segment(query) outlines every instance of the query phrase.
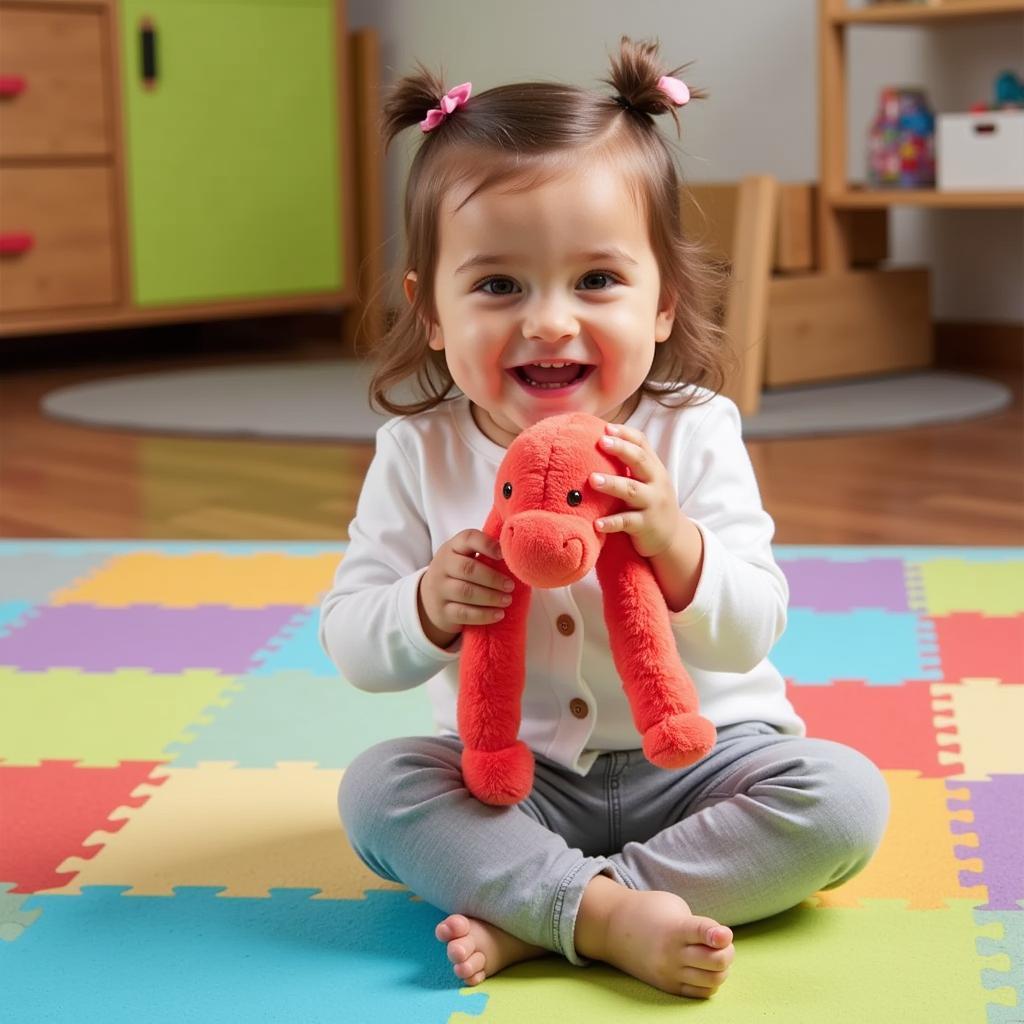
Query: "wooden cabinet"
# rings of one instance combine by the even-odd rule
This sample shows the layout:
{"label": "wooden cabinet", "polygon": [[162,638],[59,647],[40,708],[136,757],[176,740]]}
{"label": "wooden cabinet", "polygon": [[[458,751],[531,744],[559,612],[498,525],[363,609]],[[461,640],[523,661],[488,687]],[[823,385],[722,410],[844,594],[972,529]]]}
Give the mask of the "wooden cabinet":
{"label": "wooden cabinet", "polygon": [[307,310],[341,310],[356,306],[353,272],[357,264],[344,3],[332,0],[0,0],[0,335]]}

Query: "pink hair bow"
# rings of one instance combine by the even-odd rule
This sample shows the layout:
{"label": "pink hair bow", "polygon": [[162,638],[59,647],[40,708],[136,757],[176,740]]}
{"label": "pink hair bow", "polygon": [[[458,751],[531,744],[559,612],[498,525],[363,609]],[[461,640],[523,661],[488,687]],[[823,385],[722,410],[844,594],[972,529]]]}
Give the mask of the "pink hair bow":
{"label": "pink hair bow", "polygon": [[668,76],[663,76],[658,80],[657,88],[668,96],[673,103],[678,106],[685,105],[690,99],[690,90],[684,82],[676,78]]}
{"label": "pink hair bow", "polygon": [[421,131],[428,132],[444,121],[457,107],[464,105],[470,96],[472,87],[470,81],[449,90],[440,100],[440,106],[429,110],[425,119],[420,122]]}

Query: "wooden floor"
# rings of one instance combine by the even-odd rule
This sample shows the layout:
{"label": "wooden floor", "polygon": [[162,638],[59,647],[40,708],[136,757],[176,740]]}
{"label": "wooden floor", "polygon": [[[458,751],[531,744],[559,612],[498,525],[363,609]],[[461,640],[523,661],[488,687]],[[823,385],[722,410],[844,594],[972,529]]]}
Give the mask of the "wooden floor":
{"label": "wooden floor", "polygon": [[[41,396],[57,386],[129,372],[251,361],[252,353],[221,353],[213,356],[92,363],[69,369],[48,369],[26,363],[0,374],[0,537],[272,539],[336,539],[344,537],[371,453],[370,446],[339,443],[268,443],[245,440],[203,440],[82,428],[47,419],[37,410]],[[1019,545],[1024,543],[1024,433],[1020,381],[1008,380],[1016,392],[1012,409],[969,423],[841,438],[752,442],[749,446],[767,508],[776,521],[778,543]],[[290,352],[263,352],[261,360],[296,357]]]}

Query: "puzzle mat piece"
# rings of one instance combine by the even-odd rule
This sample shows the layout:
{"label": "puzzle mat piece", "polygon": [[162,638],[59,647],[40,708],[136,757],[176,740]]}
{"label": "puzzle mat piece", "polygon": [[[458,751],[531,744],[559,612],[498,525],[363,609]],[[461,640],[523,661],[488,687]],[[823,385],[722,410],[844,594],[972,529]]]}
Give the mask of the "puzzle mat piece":
{"label": "puzzle mat piece", "polygon": [[252,654],[261,649],[303,609],[289,604],[256,609],[235,609],[218,606],[204,606],[193,609],[172,609],[143,605],[112,609],[82,605],[69,605],[61,607],[44,607],[11,634],[0,637],[0,666],[14,667],[24,671],[41,671],[56,668],[76,668],[91,672],[110,672],[122,668],[147,668],[157,672],[172,673],[193,669],[216,668],[227,674],[240,674],[248,669]]}
{"label": "puzzle mat piece", "polygon": [[455,1008],[480,1013],[487,999],[479,993],[460,997],[458,981],[433,931],[443,915],[428,903],[411,900],[407,893],[373,892],[357,901],[312,899],[312,890],[277,890],[267,899],[223,898],[213,889],[178,889],[172,899],[125,896],[117,888],[86,889],[80,897],[36,896],[29,902],[43,911],[40,921],[17,942],[0,945],[0,974],[5,978],[3,1000],[4,1018],[12,1021],[73,1020],[78,1024],[179,1024],[186,1020],[215,1024],[266,1021],[312,1024],[398,1024],[445,1024]]}
{"label": "puzzle mat piece", "polygon": [[270,642],[265,648],[253,654],[250,675],[270,674],[290,670],[300,670],[338,682],[338,670],[323,651],[319,638],[319,607],[308,609],[306,615],[298,616],[275,637]]}
{"label": "puzzle mat piece", "polygon": [[116,831],[123,823],[109,822],[109,814],[121,805],[140,807],[144,798],[129,800],[131,793],[150,777],[159,762],[128,762],[113,768],[84,768],[67,761],[50,761],[36,767],[11,766],[0,763],[0,805],[3,809],[3,841],[0,845],[0,877],[14,883],[13,892],[25,893],[65,886],[71,879],[56,870],[72,854],[81,854],[83,841],[101,827]]}
{"label": "puzzle mat piece", "polygon": [[990,1011],[990,1024],[1017,1024],[1024,1019],[1024,902],[1018,902],[1017,909],[1010,911],[987,911],[975,910],[974,915],[979,927],[985,927],[989,936],[996,930],[999,937],[984,937],[978,940],[978,950],[981,955],[992,958],[987,968],[982,971],[982,980],[988,989],[998,990],[1008,986],[1016,995],[1016,1002],[1010,1006],[993,1006]]}
{"label": "puzzle mat piece", "polygon": [[316,556],[333,552],[340,556],[348,548],[348,542],[343,540],[303,541],[253,541],[151,540],[143,539],[120,541],[26,539],[22,540],[0,540],[0,559],[22,555],[49,555],[55,557],[73,557],[77,556],[106,557],[143,551],[154,551],[169,556],[188,556],[198,553],[219,552],[237,556],[244,556],[272,552],[285,553],[291,556]]}
{"label": "puzzle mat piece", "polygon": [[956,855],[966,858],[981,858],[981,871],[964,870],[961,874],[963,885],[985,885],[989,896],[984,910],[1017,910],[1018,902],[1024,900],[1024,775],[993,775],[988,781],[946,781],[951,811],[969,811],[969,820],[959,818],[951,823],[952,832],[958,836],[971,835],[971,846],[956,846]]}
{"label": "puzzle mat piece", "polygon": [[167,752],[173,755],[175,767],[193,767],[202,761],[232,761],[243,768],[269,768],[282,761],[307,761],[326,769],[344,769],[359,753],[377,743],[394,737],[433,735],[435,731],[429,700],[422,687],[396,693],[365,693],[338,678],[327,679],[302,672],[283,672],[271,675],[249,675],[236,678],[238,689],[226,706],[212,714],[210,723],[194,731],[196,736],[167,746]]}
{"label": "puzzle mat piece", "polygon": [[787,579],[790,589],[790,608],[805,607],[820,612],[844,612],[859,608],[879,608],[896,613],[909,612],[904,575],[904,562],[897,558],[885,558],[846,562],[825,558],[784,560],[779,563]]}
{"label": "puzzle mat piece", "polygon": [[[939,753],[940,763],[962,765],[957,777],[968,779],[984,779],[991,775],[1024,773],[1024,746],[1020,741],[1020,723],[1024,721],[1024,685],[1002,685],[996,679],[967,678],[960,684],[935,684],[932,688],[938,741],[945,746]],[[955,741],[949,742],[946,727],[955,727]]]}
{"label": "puzzle mat piece", "polygon": [[784,677],[803,685],[826,684],[833,680],[862,680],[873,685],[898,685],[909,679],[931,680],[940,678],[933,628],[930,621],[910,613],[888,613],[874,609],[860,609],[847,613],[820,613],[796,607],[789,612],[787,629],[772,651],[771,658]]}
{"label": "puzzle mat piece", "polygon": [[10,883],[0,883],[0,940],[8,942],[14,941],[20,937],[22,933],[36,921],[42,912],[38,909],[26,912],[22,908],[24,903],[28,899],[28,895],[16,895],[9,892],[14,886]]}
{"label": "puzzle mat piece", "polygon": [[86,765],[116,765],[123,761],[166,761],[168,745],[182,736],[188,728],[209,720],[203,710],[224,706],[237,688],[233,678],[212,671],[194,670],[174,675],[161,675],[142,670],[124,670],[107,674],[91,674],[65,669],[41,673],[23,673],[0,667],[0,754],[8,764],[37,764],[45,760],[71,760]]}
{"label": "puzzle mat piece", "polygon": [[951,681],[967,677],[979,677],[999,679],[1008,684],[1024,684],[1024,615],[1009,617],[989,617],[974,613],[956,613],[946,617],[938,617],[933,619],[943,681]]}
{"label": "puzzle mat piece", "polygon": [[134,793],[151,797],[140,809],[111,813],[111,820],[129,816],[131,825],[112,836],[98,831],[83,844],[104,843],[101,853],[89,860],[71,856],[60,868],[80,872],[65,892],[71,893],[89,885],[129,886],[134,894],[167,895],[177,886],[224,886],[226,896],[265,897],[272,887],[318,888],[326,898],[361,899],[366,889],[399,889],[403,887],[374,875],[358,858],[347,842],[337,809],[337,793],[342,773],[303,764],[283,764],[274,769],[238,769],[229,764],[204,764],[195,769],[164,768],[167,782],[155,790],[142,785]]}
{"label": "puzzle mat piece", "polygon": [[1020,559],[982,564],[954,558],[908,563],[908,587],[912,608],[931,616],[947,616],[956,612],[976,612],[991,616],[1013,616],[1024,612],[1024,556]]}
{"label": "puzzle mat piece", "polygon": [[320,595],[330,588],[340,558],[335,551],[302,556],[271,552],[241,556],[212,551],[182,555],[169,555],[151,551],[140,551],[114,557],[89,577],[54,594],[51,603],[56,606],[85,603],[101,607],[122,607],[135,604],[150,604],[170,608],[187,608],[202,605],[222,605],[234,608],[260,608],[270,605],[310,605],[318,603]]}
{"label": "puzzle mat piece", "polygon": [[905,562],[924,562],[936,559],[957,559],[973,564],[985,564],[996,562],[1024,560],[1024,547],[999,547],[989,546],[967,547],[939,546],[905,546],[773,545],[773,550],[778,560],[809,558],[823,558],[842,561],[861,561],[879,558],[899,558]]}
{"label": "puzzle mat piece", "polygon": [[91,551],[66,552],[59,546],[20,552],[0,545],[0,601],[19,600],[35,604],[48,603],[52,593],[102,566],[111,556],[111,552],[101,546]]}
{"label": "puzzle mat piece", "polygon": [[12,631],[34,606],[31,602],[10,600],[0,603],[0,637]]}
{"label": "puzzle mat piece", "polygon": [[950,832],[950,822],[954,817],[947,805],[948,794],[944,780],[924,778],[912,771],[884,771],[890,795],[890,819],[883,839],[873,858],[859,874],[839,888],[823,891],[816,896],[823,908],[854,908],[871,899],[904,899],[912,911],[940,909],[949,898],[971,900],[975,904],[983,903],[988,896],[983,885],[965,885],[960,870],[968,866],[980,867],[980,861],[963,862],[954,853],[955,838]]}
{"label": "puzzle mat piece", "polygon": [[[993,994],[980,985],[980,959],[974,946],[978,932],[968,903],[953,903],[941,910],[924,913],[909,912],[899,902],[875,901],[856,910],[820,910],[804,905],[764,921],[735,929],[736,959],[728,980],[711,1001],[688,1001],[663,993],[601,963],[578,969],[555,957],[524,962],[498,974],[471,990],[489,995],[484,1021],[488,1024],[517,1024],[538,1019],[536,1007],[544,1007],[544,1020],[586,1021],[590,1024],[656,1024],[698,1017],[702,1023],[775,1022],[782,1024],[862,1024],[869,1021],[909,1024],[986,1024],[986,1002]],[[449,1024],[469,1024],[470,1018],[455,1014]]]}
{"label": "puzzle mat piece", "polygon": [[[931,683],[910,680],[900,687],[869,686],[859,681],[841,681],[825,686],[787,685],[787,694],[798,714],[806,723],[808,735],[833,740],[860,750],[881,768],[916,770],[929,777],[943,777],[954,773],[960,766],[939,763],[939,747],[933,722]],[[954,730],[946,734],[947,752],[956,738]]]}

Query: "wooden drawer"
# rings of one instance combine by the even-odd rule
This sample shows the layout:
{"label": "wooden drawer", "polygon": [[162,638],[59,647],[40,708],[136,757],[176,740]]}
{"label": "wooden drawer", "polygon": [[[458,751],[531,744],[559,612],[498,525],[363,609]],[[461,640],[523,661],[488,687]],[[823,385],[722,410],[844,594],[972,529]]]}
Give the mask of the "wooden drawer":
{"label": "wooden drawer", "polygon": [[117,299],[113,187],[113,173],[108,167],[1,167],[0,172],[0,248],[19,248],[17,236],[31,236],[31,245],[25,251],[0,253],[0,314],[28,311],[109,305]]}
{"label": "wooden drawer", "polygon": [[0,158],[107,155],[112,150],[105,52],[105,14],[98,8],[60,8],[0,3],[0,68],[4,95],[0,96]]}

